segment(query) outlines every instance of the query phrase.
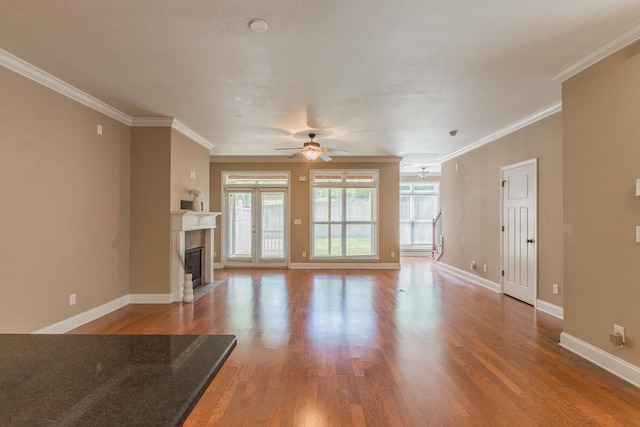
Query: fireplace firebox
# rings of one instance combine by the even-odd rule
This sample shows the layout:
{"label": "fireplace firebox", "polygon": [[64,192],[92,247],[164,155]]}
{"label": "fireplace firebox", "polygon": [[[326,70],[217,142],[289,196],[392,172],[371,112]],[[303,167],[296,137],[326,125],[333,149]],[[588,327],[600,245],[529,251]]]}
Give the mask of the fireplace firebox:
{"label": "fireplace firebox", "polygon": [[192,275],[193,288],[200,286],[202,282],[202,269],[203,253],[204,247],[198,247],[194,248],[185,250],[185,273],[191,273]]}

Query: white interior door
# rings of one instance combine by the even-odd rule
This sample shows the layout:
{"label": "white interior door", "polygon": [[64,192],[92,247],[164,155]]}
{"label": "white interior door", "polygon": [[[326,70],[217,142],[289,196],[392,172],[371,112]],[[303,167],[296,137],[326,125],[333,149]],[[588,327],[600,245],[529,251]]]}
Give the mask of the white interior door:
{"label": "white interior door", "polygon": [[504,293],[518,299],[535,306],[537,294],[537,253],[536,249],[537,225],[537,160],[529,161],[509,166],[501,169],[502,177],[502,221],[503,287]]}
{"label": "white interior door", "polygon": [[286,265],[287,251],[286,215],[287,209],[287,189],[248,188],[250,189],[226,189],[226,206],[227,220],[226,224],[225,265],[236,266],[279,266]]}

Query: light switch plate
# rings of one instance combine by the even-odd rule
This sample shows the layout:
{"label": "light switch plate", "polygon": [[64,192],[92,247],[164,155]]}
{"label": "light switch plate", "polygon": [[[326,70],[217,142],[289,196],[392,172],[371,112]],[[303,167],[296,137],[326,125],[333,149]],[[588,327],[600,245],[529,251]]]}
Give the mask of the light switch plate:
{"label": "light switch plate", "polygon": [[301,225],[302,223],[301,219],[294,219],[294,225]]}
{"label": "light switch plate", "polygon": [[640,243],[640,226],[636,226],[636,242]]}
{"label": "light switch plate", "polygon": [[640,179],[637,179],[636,182],[636,196],[640,196]]}

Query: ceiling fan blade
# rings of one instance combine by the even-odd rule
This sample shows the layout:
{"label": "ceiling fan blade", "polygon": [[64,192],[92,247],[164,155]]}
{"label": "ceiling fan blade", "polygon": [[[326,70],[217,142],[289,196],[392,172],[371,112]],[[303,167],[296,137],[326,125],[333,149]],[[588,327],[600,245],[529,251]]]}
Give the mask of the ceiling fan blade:
{"label": "ceiling fan blade", "polygon": [[302,147],[292,147],[288,148],[276,148],[273,150],[300,150],[304,148]]}
{"label": "ceiling fan blade", "polygon": [[314,129],[318,129],[322,128],[322,121],[319,114],[316,106],[310,103],[306,107],[306,113],[307,123],[306,123],[308,127]]}
{"label": "ceiling fan blade", "polygon": [[320,158],[325,161],[331,161],[332,159],[326,152],[322,152],[317,156]]}
{"label": "ceiling fan blade", "polygon": [[327,147],[326,152],[331,154],[334,155],[349,155],[349,152],[345,150],[344,150],[328,148]]}

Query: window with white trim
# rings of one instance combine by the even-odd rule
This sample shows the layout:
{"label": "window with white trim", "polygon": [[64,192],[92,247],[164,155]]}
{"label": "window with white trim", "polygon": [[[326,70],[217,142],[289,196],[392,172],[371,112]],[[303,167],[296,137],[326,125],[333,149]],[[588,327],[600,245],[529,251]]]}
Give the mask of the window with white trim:
{"label": "window with white trim", "polygon": [[311,258],[377,258],[378,210],[377,212],[378,170],[312,170],[310,180],[312,190],[311,205],[311,229],[312,239]]}
{"label": "window with white trim", "polygon": [[402,248],[419,248],[430,247],[433,242],[433,219],[437,214],[439,205],[438,190],[438,182],[424,182],[420,183],[400,183],[400,244]]}

